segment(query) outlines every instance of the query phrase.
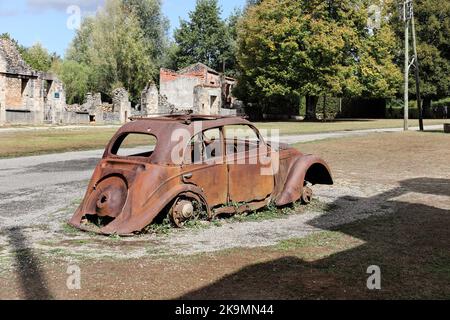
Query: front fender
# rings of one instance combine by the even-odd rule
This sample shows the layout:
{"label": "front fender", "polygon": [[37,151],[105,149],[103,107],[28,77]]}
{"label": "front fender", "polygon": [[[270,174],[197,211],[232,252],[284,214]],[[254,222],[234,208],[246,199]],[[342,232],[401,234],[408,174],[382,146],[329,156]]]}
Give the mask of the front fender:
{"label": "front fender", "polygon": [[333,180],[331,171],[327,163],[322,159],[313,155],[300,155],[294,162],[288,174],[288,176],[282,192],[277,198],[275,202],[276,206],[283,206],[299,200],[302,194],[304,185],[306,181],[314,185],[317,184],[333,185]]}

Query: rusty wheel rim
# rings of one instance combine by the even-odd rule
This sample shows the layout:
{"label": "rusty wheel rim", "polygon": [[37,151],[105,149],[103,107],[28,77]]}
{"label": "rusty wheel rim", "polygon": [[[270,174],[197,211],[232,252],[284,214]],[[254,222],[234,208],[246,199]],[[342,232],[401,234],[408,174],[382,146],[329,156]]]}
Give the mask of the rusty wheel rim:
{"label": "rusty wheel rim", "polygon": [[311,203],[313,195],[313,192],[311,188],[307,186],[304,186],[302,196],[302,201],[304,204],[308,204]]}
{"label": "rusty wheel rim", "polygon": [[175,201],[175,202],[170,211],[169,215],[172,222],[176,227],[181,228],[184,226],[187,221],[194,219],[198,216],[196,214],[198,210],[193,200],[180,198]]}

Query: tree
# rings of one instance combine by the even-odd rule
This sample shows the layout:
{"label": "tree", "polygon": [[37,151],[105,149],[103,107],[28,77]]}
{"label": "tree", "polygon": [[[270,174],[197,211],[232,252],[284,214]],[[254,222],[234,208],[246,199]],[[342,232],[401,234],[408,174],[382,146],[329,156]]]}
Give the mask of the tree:
{"label": "tree", "polygon": [[64,61],[59,61],[54,63],[52,67],[52,71],[56,74],[65,85],[66,94],[67,102],[70,104],[75,104],[73,103],[82,104],[83,103],[86,95],[90,90],[89,85],[89,80],[91,76],[91,69],[86,64],[82,63],[72,60],[66,60]]}
{"label": "tree", "polygon": [[224,58],[224,71],[226,75],[235,77],[238,74],[236,57],[238,52],[237,33],[237,28],[239,21],[242,17],[243,14],[241,9],[236,8],[226,20],[226,25],[228,37],[227,41],[229,46],[227,52],[226,50],[223,56]]}
{"label": "tree", "polygon": [[50,55],[48,51],[39,42],[29,48],[25,48],[22,53],[22,57],[27,64],[31,66],[33,69],[46,72],[50,70],[53,60],[58,58],[56,54]]}
{"label": "tree", "polygon": [[50,70],[52,63],[60,58],[56,53],[50,54],[47,49],[42,46],[39,42],[28,48],[20,44],[17,40],[13,39],[9,33],[0,34],[0,38],[10,40],[17,48],[22,58],[29,66],[38,71],[42,71],[46,72]]}
{"label": "tree", "polygon": [[162,14],[162,4],[161,0],[124,0],[124,6],[130,9],[138,17],[141,28],[144,34],[145,39],[149,44],[150,53],[152,58],[156,61],[160,61],[164,59],[169,45],[168,38],[169,20]]}
{"label": "tree", "polygon": [[175,55],[175,64],[180,68],[199,62],[203,63],[217,70],[223,70],[225,64],[227,59],[230,55],[230,37],[225,22],[220,19],[220,9],[216,0],[197,0],[195,11],[189,13],[189,21],[181,20],[179,29],[175,30],[174,36],[178,49]]}
{"label": "tree", "polygon": [[[381,31],[373,33],[367,29],[367,9],[365,1],[281,0],[266,0],[248,8],[244,18],[240,24],[238,33],[239,43],[238,59],[242,75],[239,82],[240,89],[235,93],[247,95],[248,100],[264,105],[268,103],[282,105],[298,103],[300,96],[307,96],[307,118],[315,120],[317,97],[328,94],[340,97],[365,95],[376,96],[387,96],[393,94],[401,75],[393,62],[393,56],[389,43],[392,32],[384,25],[382,31],[388,33],[383,35]],[[298,109],[298,105],[287,105],[292,110]]]}
{"label": "tree", "polygon": [[107,0],[104,7],[94,16],[84,20],[81,27],[68,50],[66,58],[90,68],[87,87],[91,91],[100,91],[108,94],[117,87],[124,86],[130,93],[132,100],[137,102],[140,96],[140,92],[151,79],[156,79],[157,71],[162,59],[162,51],[167,51],[163,48],[165,40],[165,31],[166,25],[161,25],[163,18],[160,12],[160,0]]}
{"label": "tree", "polygon": [[88,65],[91,63],[90,58],[88,50],[93,44],[92,34],[94,26],[95,21],[95,17],[87,16],[89,17],[84,18],[82,22],[80,27],[66,52],[66,59],[71,60]]}
{"label": "tree", "polygon": [[92,44],[88,51],[90,61],[94,76],[93,81],[94,88],[100,91],[104,91],[109,92],[119,86],[124,86],[130,93],[134,99],[138,99],[141,91],[145,86],[148,81],[156,76],[157,67],[149,54],[151,50],[148,43],[146,42],[144,33],[140,26],[139,20],[133,12],[128,10],[121,5],[121,1],[117,0],[110,0],[105,3],[105,8],[97,14],[92,33]]}
{"label": "tree", "polygon": [[[421,94],[424,100],[424,115],[429,117],[430,113],[431,101],[450,96],[450,2],[446,1],[437,2],[432,0],[416,0],[414,3],[414,8],[416,27],[418,57],[420,65],[420,82]],[[397,9],[393,8],[392,10],[395,14],[391,21],[396,33],[399,48],[403,48],[404,44],[404,25],[400,20]],[[399,53],[398,60],[398,65],[404,65],[403,56]],[[410,95],[415,95],[415,86],[410,85]],[[412,72],[410,81],[414,82]]]}

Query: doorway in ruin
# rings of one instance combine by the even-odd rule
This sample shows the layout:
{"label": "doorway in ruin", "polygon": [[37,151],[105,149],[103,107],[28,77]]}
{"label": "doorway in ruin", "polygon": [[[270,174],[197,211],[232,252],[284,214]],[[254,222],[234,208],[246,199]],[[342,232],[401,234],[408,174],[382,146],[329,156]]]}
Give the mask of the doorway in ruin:
{"label": "doorway in ruin", "polygon": [[52,100],[50,96],[50,92],[53,82],[52,80],[44,80],[43,83],[44,104],[44,122],[49,124],[53,123],[54,119]]}
{"label": "doorway in ruin", "polygon": [[219,109],[218,102],[218,97],[216,96],[210,96],[210,107],[209,114],[218,114]]}

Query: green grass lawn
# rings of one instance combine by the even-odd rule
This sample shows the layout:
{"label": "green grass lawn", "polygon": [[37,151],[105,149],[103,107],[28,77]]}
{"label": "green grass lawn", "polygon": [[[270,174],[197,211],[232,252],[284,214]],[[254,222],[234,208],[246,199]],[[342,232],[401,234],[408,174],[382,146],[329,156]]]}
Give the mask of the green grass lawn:
{"label": "green grass lawn", "polygon": [[[0,158],[14,157],[61,152],[86,150],[95,149],[102,149],[118,129],[107,127],[103,128],[99,127],[95,128],[88,128],[53,129],[32,131],[2,132],[0,129]],[[279,129],[281,135],[287,135],[324,132],[350,130],[402,127],[402,120],[357,120],[353,121],[315,122],[260,122],[255,125],[260,129],[264,129],[268,130]],[[442,124],[445,120],[426,120],[424,125]],[[410,121],[410,126],[417,126],[417,121]]]}

